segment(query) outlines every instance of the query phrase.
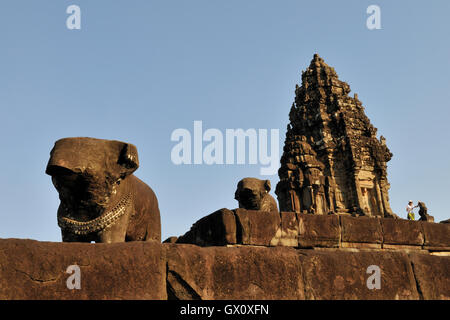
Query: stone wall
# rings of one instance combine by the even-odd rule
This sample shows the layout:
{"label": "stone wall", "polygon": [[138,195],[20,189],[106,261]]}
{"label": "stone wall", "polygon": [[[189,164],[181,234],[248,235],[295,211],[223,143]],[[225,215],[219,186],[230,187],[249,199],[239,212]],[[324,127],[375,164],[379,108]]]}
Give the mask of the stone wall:
{"label": "stone wall", "polygon": [[386,218],[353,217],[349,215],[318,215],[289,212],[274,213],[240,209],[231,210],[221,209],[197,221],[188,232],[177,240],[178,243],[189,243],[201,246],[231,246],[242,245],[265,246],[286,246],[298,248],[352,248],[361,249],[421,251],[437,254],[450,254],[450,224],[446,224],[398,219]]}
{"label": "stone wall", "polygon": [[[135,242],[115,244],[54,243],[29,240],[5,239],[0,241],[0,299],[450,299],[450,257],[432,255],[427,253],[377,250],[353,252],[340,249],[319,250],[297,249],[290,247],[255,247],[251,246],[233,247],[203,247],[187,244],[163,244],[148,242]],[[65,284],[70,275],[65,272],[69,265],[79,265],[81,273],[81,289],[69,290]],[[378,265],[381,271],[381,288],[370,290],[365,283],[369,276],[366,272],[369,265]],[[328,239],[322,239],[322,244],[328,245]],[[329,226],[333,228],[333,222],[330,218]]]}
{"label": "stone wall", "polygon": [[[68,243],[42,242],[32,240],[0,239],[0,299],[166,299],[166,260],[164,247],[158,243],[146,242],[136,242],[113,244]],[[81,272],[81,289],[68,290],[66,283],[67,279],[70,275],[65,271],[69,265],[79,265]]]}
{"label": "stone wall", "polygon": [[[0,239],[0,299],[257,299],[450,299],[450,224],[443,224],[391,219],[356,217],[340,215],[315,215],[290,212],[274,213],[240,209],[221,209],[197,221],[186,234],[178,239],[170,238],[170,243],[138,242],[107,244],[40,242],[32,240]],[[367,288],[367,268],[372,265],[380,266],[381,274],[381,290]],[[79,266],[81,273],[81,289],[68,290],[66,281],[71,275],[65,271],[72,265]]]}

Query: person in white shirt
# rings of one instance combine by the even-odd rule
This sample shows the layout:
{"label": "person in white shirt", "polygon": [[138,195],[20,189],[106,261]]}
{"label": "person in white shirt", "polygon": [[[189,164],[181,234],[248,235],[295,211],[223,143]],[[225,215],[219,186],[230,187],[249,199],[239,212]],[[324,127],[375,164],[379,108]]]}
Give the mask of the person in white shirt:
{"label": "person in white shirt", "polygon": [[413,202],[411,199],[408,203],[407,208],[406,206],[407,216],[408,220],[415,220],[415,216],[413,210],[415,208],[419,205],[413,206]]}

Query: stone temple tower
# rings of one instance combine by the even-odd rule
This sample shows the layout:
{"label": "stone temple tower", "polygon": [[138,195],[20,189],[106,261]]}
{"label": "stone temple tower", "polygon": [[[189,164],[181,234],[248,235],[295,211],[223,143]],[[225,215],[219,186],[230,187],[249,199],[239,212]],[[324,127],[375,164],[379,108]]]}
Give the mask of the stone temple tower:
{"label": "stone temple tower", "polygon": [[334,68],[327,65],[316,53],[307,70],[302,73],[302,87],[296,86],[295,99],[289,114],[290,122],[288,126],[279,175],[280,181],[277,185],[276,190],[281,211],[322,214],[335,213],[347,213],[371,216],[390,217],[395,216],[390,208],[388,193],[389,188],[386,163],[393,157],[381,135],[379,141],[376,136],[377,130],[364,113],[364,109],[356,94],[352,97],[349,96],[350,88],[348,84],[339,80]]}

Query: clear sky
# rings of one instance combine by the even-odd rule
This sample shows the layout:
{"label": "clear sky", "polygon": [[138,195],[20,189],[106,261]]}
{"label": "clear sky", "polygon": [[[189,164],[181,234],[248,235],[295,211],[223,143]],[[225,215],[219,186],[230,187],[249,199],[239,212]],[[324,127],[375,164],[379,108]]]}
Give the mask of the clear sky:
{"label": "clear sky", "polygon": [[[277,175],[260,176],[260,165],[174,165],[170,156],[175,143],[169,138],[175,129],[184,128],[193,133],[194,120],[202,120],[204,129],[279,129],[281,155],[290,107],[294,98],[294,88],[316,51],[359,96],[372,123],[387,140],[387,145],[395,156],[388,164],[388,178],[391,184],[390,198],[393,211],[405,218],[405,207],[409,199],[424,201],[437,221],[450,218],[449,202],[450,192],[450,135],[448,127],[450,116],[450,24],[448,20],[450,1],[363,1],[273,1],[251,0],[130,1],[44,0],[37,1],[1,0],[0,5],[0,135],[1,139],[0,174],[0,238],[27,238],[52,241],[61,241],[56,215],[59,200],[50,178],[44,172],[53,143],[62,137],[85,136],[130,142],[137,145],[141,166],[135,174],[152,187],[158,196],[162,222],[162,238],[185,233],[196,220],[223,207],[237,208],[234,192],[237,182],[245,176],[272,180],[272,194],[279,179]],[[381,30],[370,30],[366,27],[367,7],[376,3],[381,9]],[[66,8],[73,3],[81,7],[81,30],[68,30]]]}

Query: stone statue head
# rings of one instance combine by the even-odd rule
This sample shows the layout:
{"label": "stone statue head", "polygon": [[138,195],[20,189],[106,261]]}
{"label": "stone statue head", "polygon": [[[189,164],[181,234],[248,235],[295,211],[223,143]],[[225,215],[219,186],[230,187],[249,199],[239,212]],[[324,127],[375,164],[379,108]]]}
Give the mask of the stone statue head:
{"label": "stone statue head", "polygon": [[51,151],[46,173],[52,177],[52,181],[59,194],[61,204],[71,212],[86,213],[86,219],[90,219],[100,215],[108,203],[111,196],[115,194],[117,185],[138,168],[139,164],[137,150],[134,145],[118,141],[89,138],[65,138],[57,141]]}
{"label": "stone statue head", "polygon": [[270,180],[262,180],[255,178],[245,178],[240,180],[237,186],[237,189],[235,193],[235,198],[239,203],[239,207],[251,210],[261,210],[263,202],[271,188]]}

